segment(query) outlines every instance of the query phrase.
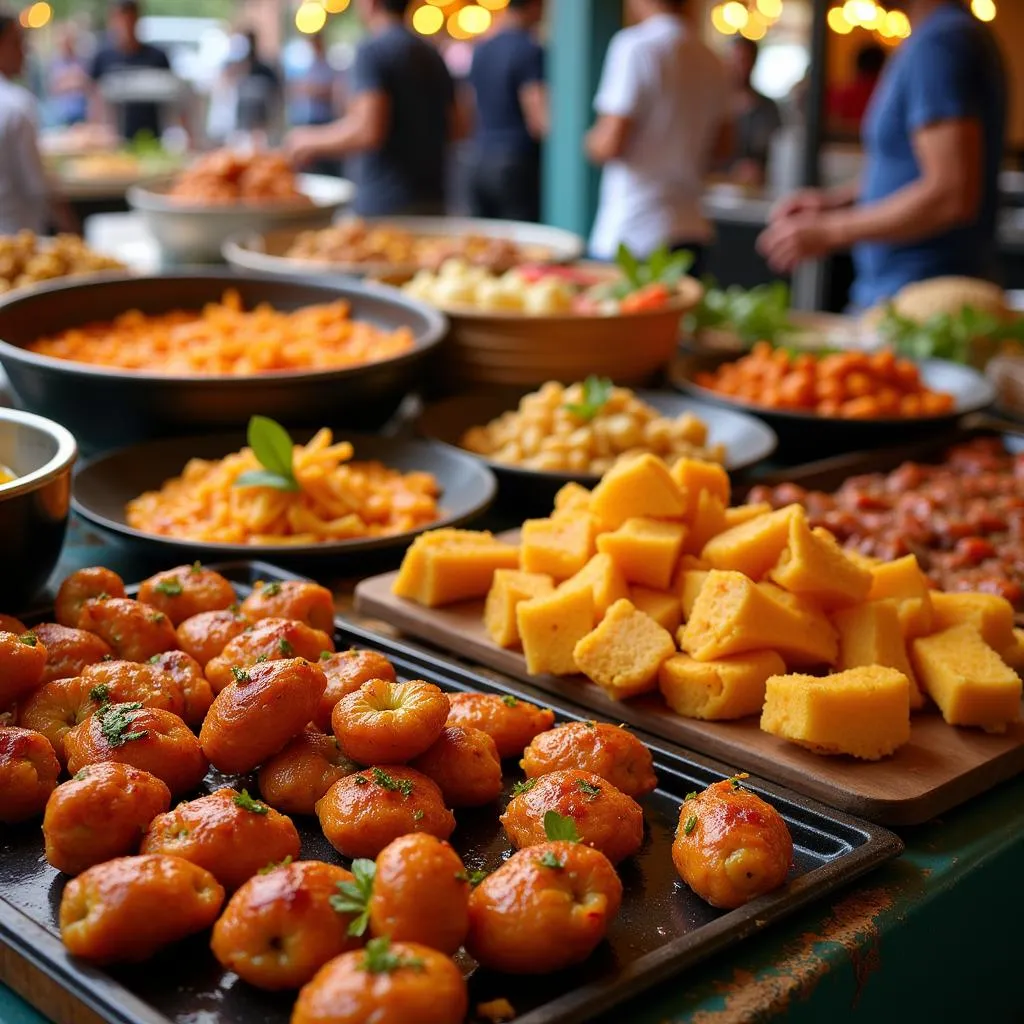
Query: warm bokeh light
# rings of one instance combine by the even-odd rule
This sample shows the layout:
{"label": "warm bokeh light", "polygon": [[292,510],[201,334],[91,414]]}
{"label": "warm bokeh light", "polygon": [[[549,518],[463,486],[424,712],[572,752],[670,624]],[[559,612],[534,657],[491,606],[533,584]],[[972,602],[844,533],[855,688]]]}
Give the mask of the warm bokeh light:
{"label": "warm bokeh light", "polygon": [[490,11],[476,4],[472,4],[461,9],[457,16],[459,25],[464,32],[471,36],[479,35],[485,32],[490,28],[492,21],[492,16]]}
{"label": "warm bokeh light", "polygon": [[453,0],[426,0],[426,3],[432,6],[436,6],[440,8],[446,7],[452,4]]}
{"label": "warm bokeh light", "polygon": [[736,29],[725,21],[723,11],[723,4],[718,4],[711,10],[711,19],[713,27],[719,32],[726,35],[730,35],[735,34]]}
{"label": "warm bokeh light", "polygon": [[972,13],[980,20],[986,22],[990,22],[996,17],[997,9],[994,0],[972,0],[971,5]]}
{"label": "warm bokeh light", "polygon": [[777,19],[781,16],[783,9],[783,0],[757,0],[756,5],[757,10],[760,14],[769,19]]}
{"label": "warm bokeh light", "polygon": [[23,23],[27,28],[36,29],[41,28],[48,24],[52,17],[53,12],[49,3],[45,2],[38,2],[31,5],[25,13]]}
{"label": "warm bokeh light", "polygon": [[412,19],[413,28],[422,35],[433,35],[440,31],[444,24],[444,15],[437,6],[420,6],[413,14]]}
{"label": "warm bokeh light", "polygon": [[312,0],[306,0],[299,7],[295,14],[295,27],[302,34],[315,34],[323,28],[327,19],[327,12],[321,4]]}
{"label": "warm bokeh light", "polygon": [[898,10],[894,10],[887,13],[883,29],[883,34],[900,39],[904,39],[910,36],[911,31],[911,27],[908,17],[904,12]]}
{"label": "warm bokeh light", "polygon": [[850,34],[853,30],[853,27],[845,16],[843,8],[837,7],[833,7],[828,11],[827,20],[829,27],[835,32],[842,35]]}
{"label": "warm bokeh light", "polygon": [[508,6],[509,0],[477,0],[480,6],[494,12],[500,11],[504,9]]}
{"label": "warm bokeh light", "polygon": [[846,21],[853,26],[863,25],[874,20],[877,14],[877,6],[873,0],[846,0],[842,9]]}
{"label": "warm bokeh light", "polygon": [[329,14],[338,14],[342,13],[350,6],[351,0],[323,0],[322,5]]}
{"label": "warm bokeh light", "polygon": [[746,38],[753,41],[758,41],[764,38],[768,29],[768,24],[765,18],[755,11],[751,11],[746,24],[740,32]]}
{"label": "warm bokeh light", "polygon": [[460,24],[459,16],[459,12],[453,12],[447,19],[446,25],[448,34],[454,39],[459,40],[467,40],[471,38],[471,34],[465,31]]}
{"label": "warm bokeh light", "polygon": [[749,12],[746,6],[737,0],[730,0],[722,7],[722,17],[725,23],[730,26],[735,30],[741,30],[746,25],[749,18]]}

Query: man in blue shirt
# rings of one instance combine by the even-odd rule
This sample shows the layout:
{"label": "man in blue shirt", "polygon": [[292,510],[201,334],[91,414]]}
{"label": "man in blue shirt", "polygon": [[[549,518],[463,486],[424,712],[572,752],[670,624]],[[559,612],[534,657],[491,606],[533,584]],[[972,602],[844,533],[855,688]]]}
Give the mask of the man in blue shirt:
{"label": "man in blue shirt", "polygon": [[864,309],[885,301],[911,282],[949,274],[993,279],[997,275],[996,232],[999,169],[1003,158],[1007,104],[1004,65],[990,32],[956,0],[911,0],[905,5],[913,33],[890,61],[871,102],[864,124],[865,171],[861,182],[830,190],[803,191],[787,198],[773,212],[770,224],[757,245],[776,271],[788,271],[800,263],[839,249],[853,248],[856,276],[852,297],[853,306]]}

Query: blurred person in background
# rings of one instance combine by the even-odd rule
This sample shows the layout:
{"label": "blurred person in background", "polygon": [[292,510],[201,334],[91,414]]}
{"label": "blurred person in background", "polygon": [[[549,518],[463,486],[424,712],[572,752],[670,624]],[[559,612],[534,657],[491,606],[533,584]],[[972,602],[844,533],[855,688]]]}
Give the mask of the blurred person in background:
{"label": "blurred person in background", "polygon": [[996,234],[999,194],[998,179],[1004,151],[1007,113],[1007,81],[1001,56],[990,31],[956,0],[910,0],[904,5],[913,31],[891,59],[870,104],[863,128],[864,168],[861,181],[830,189],[801,190],[779,203],[757,245],[775,271],[784,272],[836,250],[853,249],[855,273],[851,305],[862,310],[882,303],[912,282],[951,274],[996,280],[998,273]]}
{"label": "blurred person in background", "polygon": [[352,175],[358,186],[353,209],[361,216],[444,213],[446,165],[449,140],[460,136],[463,125],[456,106],[453,81],[439,52],[405,26],[406,0],[356,0],[359,12],[370,34],[357,48],[352,74],[349,106],[346,115],[332,124],[294,128],[285,138],[285,148],[294,163],[303,167],[319,159],[351,157]]}
{"label": "blurred person in background", "polygon": [[496,33],[476,46],[468,76],[469,90],[465,93],[475,124],[469,185],[471,209],[474,216],[525,221],[540,220],[541,142],[549,130],[548,100],[544,77],[544,51],[533,34],[543,17],[543,0],[511,0]]}
{"label": "blurred person in background", "polygon": [[236,104],[234,123],[235,129],[261,145],[266,145],[279,126],[283,116],[283,92],[281,79],[276,69],[260,58],[258,36],[250,29],[241,36],[240,50],[241,54],[235,76]]}
{"label": "blurred person in background", "polygon": [[342,78],[329,62],[326,53],[326,44],[323,32],[307,37],[311,53],[309,62],[289,78],[286,86],[288,121],[292,127],[318,126],[328,124],[335,120],[343,106]]}
{"label": "blurred person in background", "polygon": [[90,78],[87,63],[78,53],[79,38],[77,26],[70,22],[60,27],[57,42],[57,49],[47,69],[46,79],[47,107],[50,121],[55,125],[66,127],[86,121],[88,117]]}
{"label": "blurred person in background", "polygon": [[638,256],[646,257],[661,246],[693,250],[696,260],[694,272],[700,273],[703,247],[712,239],[712,227],[700,211],[704,179],[713,162],[723,159],[732,146],[727,72],[722,63],[684,19],[685,2],[674,0],[627,0],[636,24],[617,32],[609,45],[595,102],[598,119],[586,137],[586,150],[592,161],[603,166],[599,206],[589,245],[595,258],[612,260],[623,243]]}
{"label": "blurred person in background", "polygon": [[886,61],[886,51],[878,44],[866,44],[856,52],[853,78],[846,83],[832,88],[828,91],[826,107],[830,131],[837,135],[856,136],[860,133],[862,122],[880,78]]}
{"label": "blurred person in background", "polygon": [[722,169],[730,179],[738,184],[759,186],[764,184],[771,140],[782,125],[781,113],[775,102],[757,91],[752,84],[752,77],[759,53],[758,43],[737,35],[730,47],[727,66],[732,80],[733,147]]}

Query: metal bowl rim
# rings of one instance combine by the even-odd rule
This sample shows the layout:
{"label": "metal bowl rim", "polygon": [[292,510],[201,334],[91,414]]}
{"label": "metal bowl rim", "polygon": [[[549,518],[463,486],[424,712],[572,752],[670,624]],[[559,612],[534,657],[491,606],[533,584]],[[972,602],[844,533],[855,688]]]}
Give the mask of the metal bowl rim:
{"label": "metal bowl rim", "polygon": [[[312,202],[308,203],[292,200],[262,203],[244,202],[224,204],[198,204],[171,200],[163,192],[156,190],[157,186],[170,185],[177,174],[163,175],[147,180],[146,184],[134,184],[126,190],[126,197],[130,205],[143,213],[205,215],[249,217],[260,214],[290,216],[308,211],[321,212],[338,209],[352,202],[356,191],[355,183],[346,178],[335,178],[329,175],[299,175],[297,180],[303,193]],[[302,183],[313,181],[326,189],[329,182],[336,194],[331,198],[318,199],[301,188]]]}
{"label": "metal bowl rim", "polygon": [[28,474],[16,477],[14,481],[0,485],[0,502],[40,489],[70,470],[77,458],[78,453],[77,442],[69,430],[51,419],[20,410],[0,408],[0,423],[14,423],[31,429],[56,440],[57,450],[53,457],[40,468]]}

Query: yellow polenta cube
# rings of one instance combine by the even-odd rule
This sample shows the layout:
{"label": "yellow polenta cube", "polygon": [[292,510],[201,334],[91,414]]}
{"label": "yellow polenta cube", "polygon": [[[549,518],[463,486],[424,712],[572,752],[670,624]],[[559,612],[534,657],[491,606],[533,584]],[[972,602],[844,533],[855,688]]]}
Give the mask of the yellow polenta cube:
{"label": "yellow polenta cube", "polygon": [[866,666],[822,677],[799,675],[778,675],[767,679],[765,703],[761,719],[761,729],[821,754],[847,755],[866,760],[877,760],[891,754],[908,741],[910,736],[909,679],[898,670],[879,666]]}
{"label": "yellow polenta cube", "polygon": [[1014,645],[1004,652],[1002,656],[1007,663],[1018,672],[1024,671],[1024,629],[1016,628],[1014,630],[1015,641]]}
{"label": "yellow polenta cube", "polygon": [[679,589],[680,601],[684,619],[688,620],[691,616],[693,607],[702,588],[710,570],[689,570],[684,573],[681,585]]}
{"label": "yellow polenta cube", "polygon": [[544,573],[550,575],[557,581],[568,579],[584,567],[594,553],[594,521],[588,512],[573,511],[564,513],[557,518],[527,520],[522,524],[521,539],[521,568],[527,572]]}
{"label": "yellow polenta cube", "polygon": [[591,494],[590,490],[575,482],[570,481],[561,487],[555,496],[553,517],[563,512],[574,511],[588,511]]}
{"label": "yellow polenta cube", "polygon": [[612,604],[621,599],[629,597],[629,588],[621,572],[608,554],[598,553],[593,556],[581,570],[563,583],[561,587],[583,586],[591,588],[593,593],[595,612],[595,622],[600,620]]}
{"label": "yellow polenta cube", "polygon": [[712,661],[700,662],[685,654],[677,654],[662,664],[659,674],[659,688],[670,708],[682,716],[707,720],[730,720],[760,713],[764,702],[766,682],[768,677],[785,673],[785,664],[775,651],[760,651],[737,655]]}
{"label": "yellow polenta cube", "polygon": [[662,460],[651,454],[646,454],[630,459],[620,460],[604,476],[592,492],[589,509],[607,529],[616,529],[628,519],[638,517],[669,520],[682,520],[686,511],[684,496]]}
{"label": "yellow polenta cube", "polygon": [[912,710],[924,706],[924,699],[912,668],[895,604],[889,601],[864,603],[835,611],[831,618],[839,637],[839,652],[837,667],[841,670],[873,665],[894,668],[906,675],[911,684],[910,697]]}
{"label": "yellow polenta cube", "polygon": [[661,664],[673,655],[676,649],[672,636],[649,616],[640,611],[628,600],[620,600],[614,604],[596,628],[577,642],[574,651],[575,667],[617,700],[654,689]]}
{"label": "yellow polenta cube", "polygon": [[488,532],[441,529],[423,534],[415,540],[406,553],[392,589],[395,595],[431,607],[484,597],[490,589],[495,571],[499,569],[515,569],[519,567],[520,547],[499,542]]}
{"label": "yellow polenta cube", "polygon": [[696,509],[691,511],[688,521],[689,531],[684,550],[693,555],[699,555],[707,543],[726,529],[726,507],[720,498],[708,491],[701,491],[698,496]]}
{"label": "yellow polenta cube", "polygon": [[1006,725],[1019,719],[1022,690],[1021,678],[985,643],[975,625],[963,624],[926,637],[917,638],[911,642],[911,655],[920,685],[938,705],[946,722],[951,725],[978,726],[992,732],[1004,732]]}
{"label": "yellow polenta cube", "polygon": [[679,595],[673,592],[637,586],[630,588],[629,599],[636,608],[649,616],[673,635],[682,622],[682,609]]}
{"label": "yellow polenta cube", "polygon": [[728,474],[724,467],[719,464],[684,457],[677,460],[669,471],[686,496],[688,508],[692,509],[696,507],[699,494],[705,490],[718,498],[724,506],[728,506],[730,500],[731,486]]}
{"label": "yellow polenta cube", "polygon": [[1012,603],[997,595],[978,592],[956,592],[950,593],[932,592],[930,596],[933,610],[933,629],[937,632],[966,623],[974,625],[989,646],[1002,655],[1012,652],[1016,645],[1014,629],[1015,612]]}
{"label": "yellow polenta cube", "polygon": [[569,675],[576,672],[573,651],[577,643],[593,629],[594,617],[594,604],[592,590],[587,587],[560,587],[550,594],[539,596],[518,604],[516,611],[518,629],[529,673],[533,675],[548,673],[555,675]]}
{"label": "yellow polenta cube", "polygon": [[700,555],[716,569],[741,572],[752,579],[759,580],[776,564],[789,539],[790,523],[793,518],[807,519],[802,506],[791,505],[755,518],[718,534],[706,543]]}
{"label": "yellow polenta cube", "polygon": [[599,534],[596,544],[599,551],[610,556],[628,582],[656,589],[667,589],[670,585],[676,564],[681,552],[687,529],[683,523],[665,522],[648,518],[629,518],[615,531]]}
{"label": "yellow polenta cube", "polygon": [[848,558],[833,536],[827,531],[819,529],[812,530],[804,517],[792,516],[789,521],[789,538],[775,565],[768,573],[768,578],[788,591],[810,597],[826,610],[860,602],[866,598],[872,586],[872,575],[870,571],[858,566]]}
{"label": "yellow polenta cube", "polygon": [[933,627],[933,611],[929,584],[914,555],[908,555],[891,562],[882,562],[870,567],[872,586],[867,600],[895,600],[904,635],[908,640],[931,632]]}
{"label": "yellow polenta cube", "polygon": [[772,511],[772,506],[765,502],[760,503],[748,504],[725,508],[725,529],[730,529]]}
{"label": "yellow polenta cube", "polygon": [[827,616],[815,602],[801,595],[791,594],[768,580],[756,584],[757,589],[772,602],[783,607],[800,621],[803,635],[797,643],[792,640],[771,645],[781,653],[789,668],[799,668],[823,664],[834,665],[838,656],[838,636]]}
{"label": "yellow polenta cube", "polygon": [[485,604],[484,621],[487,631],[496,644],[502,647],[512,647],[519,642],[516,612],[519,603],[554,591],[552,576],[499,568],[494,574],[494,579]]}

